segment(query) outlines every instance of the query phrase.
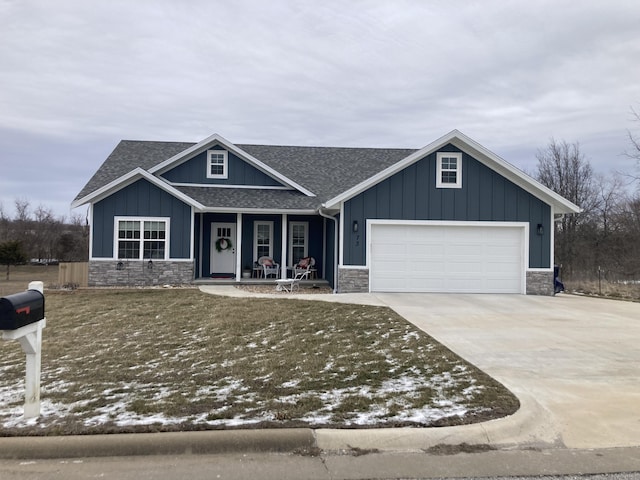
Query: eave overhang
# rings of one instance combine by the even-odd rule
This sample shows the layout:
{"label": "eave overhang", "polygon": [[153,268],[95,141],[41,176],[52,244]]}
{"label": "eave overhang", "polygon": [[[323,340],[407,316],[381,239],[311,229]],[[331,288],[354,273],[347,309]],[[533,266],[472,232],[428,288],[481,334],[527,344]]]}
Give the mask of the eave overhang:
{"label": "eave overhang", "polygon": [[173,187],[166,182],[143,169],[139,167],[135,169],[109,183],[87,195],[72,202],[71,208],[75,208],[88,203],[95,203],[132,184],[139,180],[143,179],[189,205],[198,210],[206,208],[203,205]]}

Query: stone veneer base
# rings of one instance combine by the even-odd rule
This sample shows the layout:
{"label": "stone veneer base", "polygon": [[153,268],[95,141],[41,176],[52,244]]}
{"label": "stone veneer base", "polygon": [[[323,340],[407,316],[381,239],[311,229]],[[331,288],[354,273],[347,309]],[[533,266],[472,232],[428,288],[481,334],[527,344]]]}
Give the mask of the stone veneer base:
{"label": "stone veneer base", "polygon": [[338,293],[364,293],[369,292],[369,270],[365,268],[339,268],[338,275]]}
{"label": "stone veneer base", "polygon": [[[360,293],[369,291],[369,270],[365,268],[339,268],[338,277],[338,293]],[[526,295],[537,295],[554,296],[553,272],[549,271],[526,271]]]}
{"label": "stone veneer base", "polygon": [[535,295],[554,296],[554,279],[552,271],[526,271],[526,295]]}
{"label": "stone veneer base", "polygon": [[180,285],[192,283],[194,278],[194,261],[174,261],[154,260],[150,269],[148,260],[122,261],[122,270],[117,268],[119,261],[89,261],[89,273],[88,286],[141,286],[164,285]]}

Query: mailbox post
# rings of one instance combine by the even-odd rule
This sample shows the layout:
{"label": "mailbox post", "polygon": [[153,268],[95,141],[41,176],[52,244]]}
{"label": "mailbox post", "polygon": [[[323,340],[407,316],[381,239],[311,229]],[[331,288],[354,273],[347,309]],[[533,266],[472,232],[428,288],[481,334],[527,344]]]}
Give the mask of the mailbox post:
{"label": "mailbox post", "polygon": [[42,330],[46,325],[46,318],[44,314],[44,293],[43,282],[31,282],[26,292],[8,296],[0,299],[0,327],[4,340],[18,340],[26,356],[25,396],[24,413],[24,418],[32,418],[40,416],[40,394],[41,360]]}

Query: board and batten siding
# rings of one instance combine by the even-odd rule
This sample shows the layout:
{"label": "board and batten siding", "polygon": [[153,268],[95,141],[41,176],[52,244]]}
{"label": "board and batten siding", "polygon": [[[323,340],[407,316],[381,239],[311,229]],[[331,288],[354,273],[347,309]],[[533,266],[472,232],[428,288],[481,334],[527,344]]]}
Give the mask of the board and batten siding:
{"label": "board and batten siding", "polygon": [[[366,219],[423,220],[529,222],[529,268],[549,268],[551,264],[550,238],[552,226],[550,206],[467,154],[463,152],[462,163],[462,188],[436,188],[436,153],[434,152],[344,203],[345,236],[343,261],[345,265],[366,265]],[[460,152],[455,146],[448,145],[438,151]],[[545,235],[537,235],[537,224],[543,224]],[[358,232],[353,232],[352,225],[355,220],[359,225]]]}
{"label": "board and batten siding", "polygon": [[169,246],[171,259],[190,259],[191,219],[191,207],[154,185],[144,180],[139,180],[100,201],[95,203],[93,207],[93,236],[92,254],[93,258],[113,258],[114,228],[114,217],[121,216],[144,217],[170,217],[170,231]]}
{"label": "board and batten siding", "polygon": [[[254,185],[255,186],[280,186],[281,184],[252,165],[239,158],[231,152],[228,152],[228,178],[224,179],[217,179],[207,178],[207,152],[205,151],[160,175],[170,182],[177,183],[204,184]],[[217,150],[215,147],[209,150]]]}

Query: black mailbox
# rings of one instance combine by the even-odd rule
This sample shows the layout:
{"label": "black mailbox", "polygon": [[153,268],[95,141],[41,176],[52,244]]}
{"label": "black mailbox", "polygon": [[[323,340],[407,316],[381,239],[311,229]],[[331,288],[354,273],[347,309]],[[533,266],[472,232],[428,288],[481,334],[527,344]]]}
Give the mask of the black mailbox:
{"label": "black mailbox", "polygon": [[27,290],[27,291],[0,298],[0,330],[14,330],[29,324],[37,322],[43,319],[45,314],[44,300],[44,296],[39,290]]}

